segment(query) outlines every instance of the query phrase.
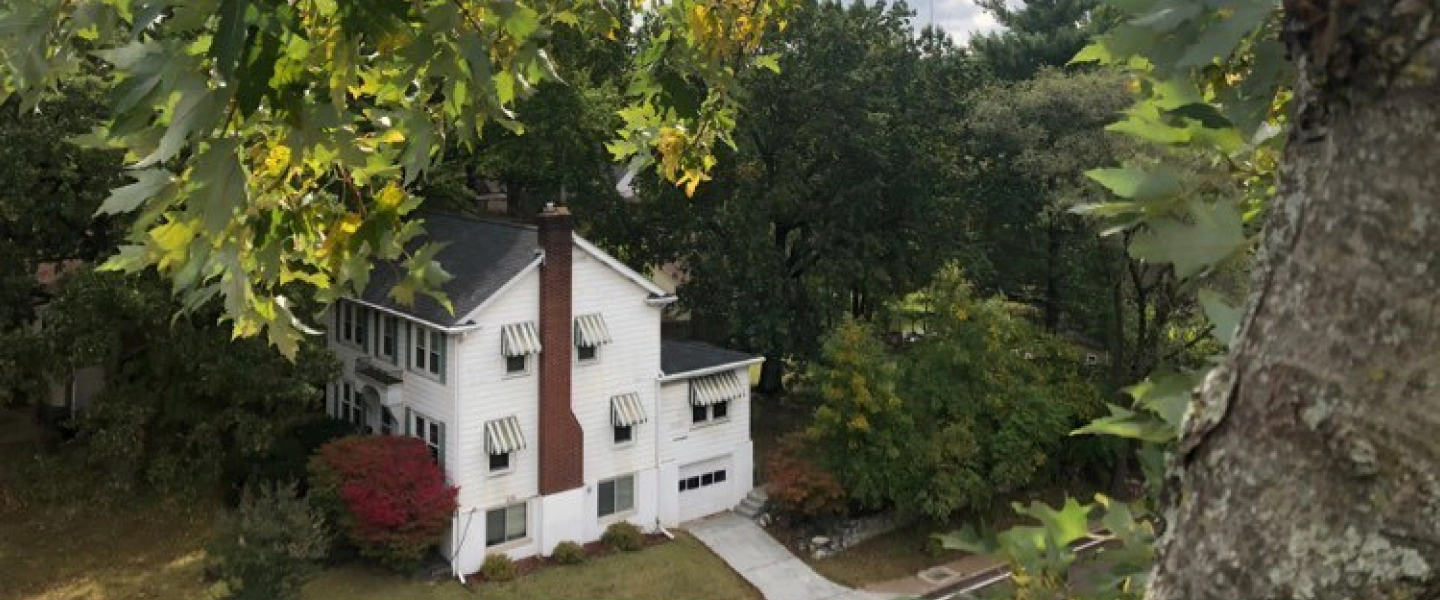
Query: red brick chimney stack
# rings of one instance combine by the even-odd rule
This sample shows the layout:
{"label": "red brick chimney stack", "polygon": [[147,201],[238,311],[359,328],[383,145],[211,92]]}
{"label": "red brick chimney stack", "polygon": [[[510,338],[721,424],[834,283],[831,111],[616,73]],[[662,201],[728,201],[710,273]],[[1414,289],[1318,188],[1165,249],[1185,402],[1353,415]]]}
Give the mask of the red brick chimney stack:
{"label": "red brick chimney stack", "polygon": [[572,410],[571,356],[573,351],[572,279],[573,221],[566,207],[557,207],[552,204],[547,204],[538,217],[538,241],[544,257],[540,272],[540,299],[539,331],[542,347],[538,367],[539,389],[539,493],[543,496],[583,487],[583,432]]}

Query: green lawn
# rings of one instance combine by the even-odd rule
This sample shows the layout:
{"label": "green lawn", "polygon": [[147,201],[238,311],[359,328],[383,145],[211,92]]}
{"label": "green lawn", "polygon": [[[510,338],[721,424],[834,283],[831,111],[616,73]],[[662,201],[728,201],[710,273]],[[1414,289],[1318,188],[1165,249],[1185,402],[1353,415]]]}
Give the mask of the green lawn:
{"label": "green lawn", "polygon": [[925,546],[930,534],[937,532],[936,527],[928,523],[911,525],[876,537],[850,548],[834,556],[818,560],[805,558],[806,562],[819,573],[837,582],[853,587],[911,576],[924,569],[963,557],[965,553],[957,551],[945,551],[937,556],[926,552]]}
{"label": "green lawn", "polygon": [[[11,468],[33,450],[28,444],[0,444],[0,600],[196,600],[205,598],[209,587],[203,579],[204,548],[222,511],[216,501],[168,502],[113,502],[103,508],[91,499],[74,497],[62,503],[35,502],[19,491],[28,483]],[[758,592],[691,536],[678,532],[676,540],[640,551],[597,558],[581,566],[545,568],[509,584],[473,585],[468,590],[453,579],[430,584],[358,566],[329,569],[306,587],[305,600],[519,599],[552,600],[760,600]]]}
{"label": "green lawn", "polygon": [[637,600],[760,600],[760,594],[694,538],[681,533],[675,541],[633,553],[620,553],[594,559],[581,566],[547,568],[509,583],[499,584],[479,584],[471,580],[469,590],[453,579],[433,584],[411,582],[374,569],[352,567],[329,570],[306,587],[304,600],[459,600],[463,599],[506,600],[595,600],[616,599]]}

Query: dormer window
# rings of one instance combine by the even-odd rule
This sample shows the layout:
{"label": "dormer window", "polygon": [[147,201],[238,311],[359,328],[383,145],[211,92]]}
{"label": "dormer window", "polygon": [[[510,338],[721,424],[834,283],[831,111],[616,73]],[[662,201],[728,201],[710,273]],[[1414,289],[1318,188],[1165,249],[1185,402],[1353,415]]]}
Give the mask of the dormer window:
{"label": "dormer window", "polygon": [[598,313],[577,316],[574,320],[574,338],[576,351],[575,355],[578,362],[585,363],[598,360],[600,346],[611,342],[612,338],[603,317]]}

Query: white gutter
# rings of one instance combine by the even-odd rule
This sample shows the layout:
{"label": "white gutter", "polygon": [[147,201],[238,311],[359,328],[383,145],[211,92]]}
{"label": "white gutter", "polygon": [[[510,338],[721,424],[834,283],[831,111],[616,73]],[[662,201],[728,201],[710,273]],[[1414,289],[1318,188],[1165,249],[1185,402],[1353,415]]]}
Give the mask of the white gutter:
{"label": "white gutter", "polygon": [[482,325],[474,323],[463,324],[458,326],[447,326],[434,323],[394,309],[363,300],[358,298],[346,297],[344,300],[365,306],[375,310],[405,319],[448,334],[466,333],[481,329]]}
{"label": "white gutter", "polygon": [[765,361],[765,357],[757,357],[749,359],[685,372],[670,374],[662,374],[658,379],[659,382],[664,383],[694,378],[726,371],[734,370],[741,367],[748,367],[752,365],[761,363]]}
{"label": "white gutter", "polygon": [[660,296],[654,296],[646,299],[645,303],[650,306],[661,307],[671,304],[678,301],[678,296],[671,294]]}

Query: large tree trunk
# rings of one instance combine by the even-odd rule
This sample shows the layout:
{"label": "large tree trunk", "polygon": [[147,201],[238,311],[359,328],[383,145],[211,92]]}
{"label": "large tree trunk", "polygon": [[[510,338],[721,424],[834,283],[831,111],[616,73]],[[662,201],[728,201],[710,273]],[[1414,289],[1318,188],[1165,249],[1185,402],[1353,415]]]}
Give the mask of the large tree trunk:
{"label": "large tree trunk", "polygon": [[1280,194],[1271,210],[1242,333],[1226,364],[1207,381],[1191,411],[1171,473],[1176,489],[1166,516],[1170,524],[1147,597],[1153,600],[1382,599],[1440,598],[1440,292],[1440,86],[1435,82],[1440,53],[1433,42],[1437,2],[1286,0],[1289,42],[1301,74],[1297,84],[1295,124],[1283,162]]}

